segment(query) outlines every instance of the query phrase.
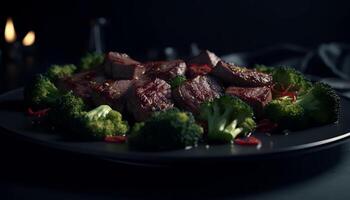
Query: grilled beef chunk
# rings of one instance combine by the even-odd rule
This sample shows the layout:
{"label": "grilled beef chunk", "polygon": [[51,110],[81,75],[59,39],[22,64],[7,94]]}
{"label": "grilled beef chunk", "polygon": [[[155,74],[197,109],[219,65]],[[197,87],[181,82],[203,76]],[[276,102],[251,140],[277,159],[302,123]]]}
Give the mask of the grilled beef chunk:
{"label": "grilled beef chunk", "polygon": [[222,61],[219,61],[215,68],[213,69],[212,74],[214,76],[226,83],[232,85],[240,86],[255,87],[270,85],[272,84],[272,79],[271,75],[244,68],[236,66],[232,64],[226,63]]}
{"label": "grilled beef chunk", "polygon": [[228,87],[226,90],[226,94],[227,94],[238,97],[250,105],[254,110],[258,117],[260,115],[262,111],[264,106],[268,104],[272,99],[272,95],[271,90],[268,86],[265,86],[261,87]]}
{"label": "grilled beef chunk", "polygon": [[220,58],[218,57],[213,53],[208,50],[204,50],[206,51],[203,51],[198,55],[192,58],[188,61],[187,62],[188,66],[195,64],[196,65],[207,65],[212,68],[216,66],[216,65],[220,60]]}
{"label": "grilled beef chunk", "polygon": [[144,64],[146,68],[146,75],[152,78],[159,78],[167,81],[168,80],[175,77],[176,76],[180,75],[184,75],[186,70],[186,63],[182,60],[174,60],[172,61],[159,61],[146,63]]}
{"label": "grilled beef chunk", "polygon": [[110,77],[116,79],[139,79],[145,72],[145,67],[138,62],[138,61],[134,60],[131,58],[126,54],[114,52],[109,52],[108,54],[107,52],[104,62],[104,66],[105,74]]}
{"label": "grilled beef chunk", "polygon": [[65,78],[58,80],[56,84],[59,89],[66,91],[73,91],[74,94],[82,98],[85,102],[90,103],[91,103],[92,87],[93,84],[99,84],[104,82],[105,81],[105,77],[103,76],[103,72],[99,70],[89,70],[91,71],[87,71],[75,74],[73,76]]}
{"label": "grilled beef chunk", "polygon": [[196,78],[187,81],[183,84],[174,90],[173,91],[173,96],[176,103],[181,107],[185,109],[194,113],[198,113],[199,109],[201,103],[212,100],[218,97],[222,94],[222,88],[218,82],[214,78],[207,76],[197,76]]}
{"label": "grilled beef chunk", "polygon": [[126,96],[127,92],[131,86],[133,81],[129,80],[119,80],[115,81],[111,80],[108,80],[103,83],[94,83],[92,86],[92,100],[95,106],[104,105],[108,105],[112,107],[112,108],[121,112],[122,112],[126,101]]}
{"label": "grilled beef chunk", "polygon": [[188,67],[186,74],[189,78],[194,78],[198,76],[202,76],[208,74],[212,71],[213,68],[211,67],[207,64],[190,64]]}
{"label": "grilled beef chunk", "polygon": [[158,111],[164,110],[173,107],[173,103],[171,97],[171,86],[163,80],[157,78],[155,79],[146,81],[142,80],[135,83],[132,87],[130,91],[130,95],[128,95],[127,104],[128,110],[133,114],[134,118],[138,121],[142,121],[148,118],[153,112]]}

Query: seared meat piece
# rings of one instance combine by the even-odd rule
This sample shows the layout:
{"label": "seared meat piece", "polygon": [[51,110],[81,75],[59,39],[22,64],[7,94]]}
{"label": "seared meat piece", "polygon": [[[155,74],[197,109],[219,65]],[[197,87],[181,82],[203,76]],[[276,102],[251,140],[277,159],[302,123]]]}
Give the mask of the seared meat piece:
{"label": "seared meat piece", "polygon": [[216,65],[220,60],[220,58],[218,57],[213,53],[208,50],[204,50],[206,51],[203,51],[198,55],[194,57],[187,61],[188,66],[193,65],[191,64],[200,65],[207,65],[212,68],[216,66]]}
{"label": "seared meat piece", "polygon": [[121,112],[122,112],[126,101],[126,95],[128,91],[132,84],[132,80],[119,80],[115,81],[111,80],[108,80],[103,83],[96,83],[92,85],[92,100],[95,106],[104,105],[108,105],[112,107],[112,108]]}
{"label": "seared meat piece", "polygon": [[126,54],[119,53],[115,52],[109,52],[108,54],[107,52],[104,62],[104,66],[105,74],[110,77],[116,79],[138,79],[145,73],[145,69],[143,65],[141,65],[138,61],[134,60],[131,58]]}
{"label": "seared meat piece", "polygon": [[201,103],[212,100],[218,97],[223,93],[222,88],[218,82],[214,78],[207,76],[197,76],[195,79],[189,80],[174,90],[173,91],[173,96],[176,103],[181,107],[185,109],[194,113],[198,113],[199,109]]}
{"label": "seared meat piece", "polygon": [[173,107],[173,103],[171,97],[171,86],[163,80],[157,78],[153,80],[143,81],[139,81],[132,86],[130,93],[127,100],[127,106],[129,111],[133,114],[134,118],[138,121],[142,121],[148,118],[153,112],[158,111],[164,110]]}
{"label": "seared meat piece", "polygon": [[187,69],[187,71],[186,73],[189,78],[194,78],[198,76],[202,76],[210,73],[210,72],[214,69],[207,64],[190,64]]}
{"label": "seared meat piece", "polygon": [[226,83],[231,85],[242,86],[254,87],[270,85],[272,84],[272,79],[271,75],[244,68],[236,66],[232,64],[226,63],[222,61],[219,61],[215,68],[213,69],[212,74],[214,76]]}
{"label": "seared meat piece", "polygon": [[92,87],[90,87],[94,84],[102,83],[105,81],[105,77],[104,77],[102,72],[98,70],[89,70],[91,71],[87,71],[75,74],[73,76],[58,80],[56,84],[58,88],[65,91],[69,91],[72,90],[74,94],[82,98],[85,102],[90,103],[91,103]]}
{"label": "seared meat piece", "polygon": [[260,115],[262,111],[264,106],[268,104],[272,99],[272,95],[271,90],[268,86],[264,86],[262,87],[247,87],[249,88],[243,87],[228,87],[226,90],[226,94],[227,94],[238,97],[250,105],[258,116]]}
{"label": "seared meat piece", "polygon": [[186,63],[182,60],[174,60],[172,61],[159,61],[146,63],[144,64],[146,68],[146,75],[152,78],[159,78],[167,81],[168,80],[175,77],[176,76],[180,75],[184,75],[186,70]]}

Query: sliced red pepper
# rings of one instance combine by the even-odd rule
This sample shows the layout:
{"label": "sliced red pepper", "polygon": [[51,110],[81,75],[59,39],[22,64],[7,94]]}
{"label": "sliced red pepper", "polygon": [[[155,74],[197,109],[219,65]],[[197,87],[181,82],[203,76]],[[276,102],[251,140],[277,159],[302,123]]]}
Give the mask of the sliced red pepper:
{"label": "sliced red pepper", "polygon": [[49,110],[51,109],[49,108],[47,108],[36,111],[33,111],[33,110],[30,106],[27,111],[28,115],[36,117],[42,117],[47,115]]}
{"label": "sliced red pepper", "polygon": [[297,92],[295,91],[289,91],[290,89],[293,85],[290,85],[286,88],[285,89],[282,85],[281,88],[283,90],[279,91],[281,90],[276,90],[274,86],[272,89],[276,94],[277,92],[277,96],[282,97],[287,96],[291,98],[292,98],[293,103],[295,100],[296,102],[297,96]]}
{"label": "sliced red pepper", "polygon": [[126,136],[106,136],[104,140],[105,142],[116,143],[125,143],[126,141]]}
{"label": "sliced red pepper", "polygon": [[240,138],[236,138],[234,141],[235,144],[242,145],[251,145],[253,146],[261,144],[261,141],[257,138],[253,136],[249,136],[249,137]]}

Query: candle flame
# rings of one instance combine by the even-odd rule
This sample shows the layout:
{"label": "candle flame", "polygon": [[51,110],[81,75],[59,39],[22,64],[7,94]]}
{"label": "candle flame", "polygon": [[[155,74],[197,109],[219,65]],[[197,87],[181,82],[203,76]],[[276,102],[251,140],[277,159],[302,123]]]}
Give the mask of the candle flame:
{"label": "candle flame", "polygon": [[6,42],[11,43],[15,42],[16,38],[16,34],[12,18],[8,18],[6,22],[5,29],[4,33],[5,39]]}
{"label": "candle flame", "polygon": [[22,44],[25,46],[30,46],[34,44],[35,40],[35,32],[33,31],[29,31],[25,36],[23,39]]}

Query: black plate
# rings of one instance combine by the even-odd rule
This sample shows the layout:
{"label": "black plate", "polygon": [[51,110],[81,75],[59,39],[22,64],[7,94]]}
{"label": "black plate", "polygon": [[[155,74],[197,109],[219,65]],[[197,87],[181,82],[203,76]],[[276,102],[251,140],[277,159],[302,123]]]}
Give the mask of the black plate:
{"label": "black plate", "polygon": [[337,144],[341,141],[350,136],[350,112],[345,112],[350,110],[350,101],[345,99],[341,99],[341,113],[339,123],[314,128],[301,131],[269,136],[263,133],[256,133],[255,136],[261,140],[262,144],[258,146],[220,145],[210,146],[200,145],[196,148],[162,152],[137,152],[129,151],[125,144],[116,144],[101,142],[75,142],[63,141],[61,137],[57,134],[41,132],[32,128],[30,121],[25,115],[20,107],[22,98],[22,89],[17,89],[0,96],[0,126],[9,133],[28,139],[33,142],[39,143],[54,148],[76,152],[111,160],[122,163],[148,165],[160,165],[177,164],[187,162],[194,162],[207,163],[215,161],[233,161],[241,159],[255,159],[264,158],[273,155],[285,155],[285,153],[303,152],[307,150],[315,150],[330,146],[330,144]]}

